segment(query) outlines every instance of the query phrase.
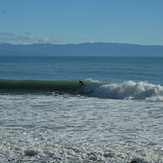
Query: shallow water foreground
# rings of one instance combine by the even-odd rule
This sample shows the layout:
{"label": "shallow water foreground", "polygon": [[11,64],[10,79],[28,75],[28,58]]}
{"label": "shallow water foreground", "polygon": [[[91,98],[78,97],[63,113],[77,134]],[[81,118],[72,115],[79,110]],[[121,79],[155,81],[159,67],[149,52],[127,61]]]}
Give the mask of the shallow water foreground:
{"label": "shallow water foreground", "polygon": [[0,94],[0,162],[6,163],[10,162],[15,163],[21,162],[32,163],[54,163],[91,162],[127,163],[135,160],[140,163],[163,163],[163,132],[162,128],[163,124],[162,120],[163,114],[163,107],[162,102],[153,102],[146,100],[123,100],[87,97],[78,95],[60,94],[50,93],[46,95],[44,94]]}

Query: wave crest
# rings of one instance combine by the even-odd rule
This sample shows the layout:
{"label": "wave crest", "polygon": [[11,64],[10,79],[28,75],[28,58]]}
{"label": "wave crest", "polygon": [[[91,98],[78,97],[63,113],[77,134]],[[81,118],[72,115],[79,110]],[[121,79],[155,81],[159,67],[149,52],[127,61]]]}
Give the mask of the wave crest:
{"label": "wave crest", "polygon": [[102,84],[101,82],[95,81],[91,81],[84,89],[84,90],[86,93],[90,92],[93,97],[109,98],[114,99],[145,99],[153,97],[163,96],[163,87],[159,85],[156,85],[145,82],[142,82],[126,81],[120,84],[115,83],[109,84]]}

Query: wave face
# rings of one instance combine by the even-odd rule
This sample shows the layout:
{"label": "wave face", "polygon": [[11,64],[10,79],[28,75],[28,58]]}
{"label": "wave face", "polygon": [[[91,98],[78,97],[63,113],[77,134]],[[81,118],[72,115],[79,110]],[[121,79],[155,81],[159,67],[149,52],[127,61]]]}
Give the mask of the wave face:
{"label": "wave face", "polygon": [[138,100],[143,99],[153,99],[155,98],[163,100],[163,86],[151,84],[146,82],[142,82],[126,81],[120,84],[121,83],[112,83],[110,84],[104,83],[97,81],[92,81],[84,88],[84,92],[86,93],[90,93],[91,96],[96,97],[104,98],[117,99],[134,99]]}
{"label": "wave face", "polygon": [[10,91],[13,90],[17,90],[22,91],[20,90],[29,91],[34,91],[32,92],[39,91],[74,91],[79,88],[79,81],[49,81],[31,80],[7,80],[1,79],[0,82],[0,89],[2,90],[6,90]]}

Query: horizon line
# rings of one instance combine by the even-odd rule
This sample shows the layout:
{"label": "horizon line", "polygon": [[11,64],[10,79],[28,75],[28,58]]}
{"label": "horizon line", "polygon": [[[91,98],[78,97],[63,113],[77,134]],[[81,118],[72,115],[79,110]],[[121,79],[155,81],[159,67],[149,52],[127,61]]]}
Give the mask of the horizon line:
{"label": "horizon line", "polygon": [[126,43],[112,42],[89,42],[75,43],[65,43],[63,44],[59,43],[61,44],[49,43],[41,43],[37,42],[39,43],[32,43],[26,44],[14,43],[16,44],[12,43],[0,43],[1,44],[16,45],[24,45],[22,46],[26,45],[24,46],[33,45],[37,45],[35,44],[42,45],[49,45],[47,44],[52,45],[73,45],[88,44],[101,44],[99,43],[106,44],[123,44],[132,45],[147,46],[163,46],[163,45],[156,44],[154,45],[155,44],[151,45],[143,44],[130,43]]}

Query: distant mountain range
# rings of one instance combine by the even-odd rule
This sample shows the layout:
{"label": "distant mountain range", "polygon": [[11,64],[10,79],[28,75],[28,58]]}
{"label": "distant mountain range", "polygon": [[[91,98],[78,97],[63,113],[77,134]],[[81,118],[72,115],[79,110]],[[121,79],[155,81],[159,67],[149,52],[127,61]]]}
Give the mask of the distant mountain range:
{"label": "distant mountain range", "polygon": [[20,45],[4,44],[0,44],[0,53],[1,57],[3,55],[7,56],[12,55],[25,55],[32,56],[30,55],[39,56],[150,56],[155,57],[155,56],[159,57],[163,57],[163,46],[156,45],[151,46],[141,45],[131,44],[111,43],[83,43],[79,44],[63,44],[65,45],[60,44],[54,45],[56,44],[40,44]]}

